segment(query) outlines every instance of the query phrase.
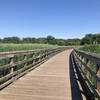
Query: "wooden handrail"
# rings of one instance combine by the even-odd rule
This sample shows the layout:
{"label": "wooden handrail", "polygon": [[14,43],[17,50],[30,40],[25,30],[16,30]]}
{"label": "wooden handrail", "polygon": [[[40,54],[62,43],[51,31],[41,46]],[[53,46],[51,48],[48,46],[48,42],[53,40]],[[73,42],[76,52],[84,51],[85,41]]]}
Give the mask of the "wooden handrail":
{"label": "wooden handrail", "polygon": [[[76,49],[74,49],[72,53],[74,60],[79,72],[83,78],[81,79],[84,79],[87,86],[85,87],[92,93],[87,93],[89,94],[93,94],[91,95],[95,97],[93,98],[97,98],[100,99],[100,55],[98,54],[86,52]],[[87,89],[86,92],[88,91]]]}

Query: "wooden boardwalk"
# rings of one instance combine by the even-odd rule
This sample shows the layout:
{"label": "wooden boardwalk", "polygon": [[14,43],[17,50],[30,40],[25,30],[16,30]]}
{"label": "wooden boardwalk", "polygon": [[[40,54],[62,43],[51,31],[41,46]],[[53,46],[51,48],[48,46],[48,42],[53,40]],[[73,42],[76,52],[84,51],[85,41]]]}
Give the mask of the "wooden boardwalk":
{"label": "wooden boardwalk", "polygon": [[72,100],[71,95],[70,75],[69,70],[69,57],[71,50],[68,50],[58,54],[50,59],[46,62],[35,69],[24,76],[17,80],[13,83],[2,90],[0,92],[0,100]]}

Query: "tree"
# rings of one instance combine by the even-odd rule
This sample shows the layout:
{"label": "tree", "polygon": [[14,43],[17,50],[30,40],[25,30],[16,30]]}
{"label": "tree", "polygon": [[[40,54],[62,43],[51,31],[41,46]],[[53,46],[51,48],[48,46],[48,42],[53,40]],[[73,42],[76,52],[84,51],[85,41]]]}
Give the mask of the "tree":
{"label": "tree", "polygon": [[37,44],[38,43],[46,44],[47,43],[47,39],[45,38],[38,38],[37,40]]}
{"label": "tree", "polygon": [[47,43],[50,44],[56,44],[56,39],[52,36],[47,36]]}
{"label": "tree", "polygon": [[66,45],[65,44],[65,40],[61,39],[56,39],[57,43],[57,45],[62,46]]}
{"label": "tree", "polygon": [[88,44],[97,44],[98,43],[99,45],[100,41],[100,33],[96,34],[87,34],[81,41],[81,45]]}
{"label": "tree", "polygon": [[3,39],[3,42],[6,43],[20,43],[20,38],[16,37],[7,37]]}
{"label": "tree", "polygon": [[31,41],[32,43],[36,43],[37,41],[36,42],[37,39],[33,37],[32,36]]}
{"label": "tree", "polygon": [[32,38],[28,37],[22,39],[23,43],[32,43]]}

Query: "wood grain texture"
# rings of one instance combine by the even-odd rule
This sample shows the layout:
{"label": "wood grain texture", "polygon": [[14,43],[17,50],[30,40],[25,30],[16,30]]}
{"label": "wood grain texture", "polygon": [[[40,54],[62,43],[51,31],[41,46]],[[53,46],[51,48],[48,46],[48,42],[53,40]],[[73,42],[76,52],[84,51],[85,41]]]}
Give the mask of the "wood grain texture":
{"label": "wood grain texture", "polygon": [[69,71],[69,57],[71,50],[67,50],[67,51],[62,52],[53,57],[43,64],[39,66],[39,67],[17,80],[13,83],[7,87],[0,91],[0,100],[71,100],[71,91]]}

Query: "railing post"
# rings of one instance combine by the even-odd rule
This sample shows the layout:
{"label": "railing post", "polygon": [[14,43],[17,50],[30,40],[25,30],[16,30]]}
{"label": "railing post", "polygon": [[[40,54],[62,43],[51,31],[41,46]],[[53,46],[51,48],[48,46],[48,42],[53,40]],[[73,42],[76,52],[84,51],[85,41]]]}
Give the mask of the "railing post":
{"label": "railing post", "polygon": [[[10,60],[10,64],[13,65],[14,63],[13,56]],[[12,65],[10,72],[11,73],[15,72],[14,71],[14,69]]]}
{"label": "railing post", "polygon": [[[97,65],[97,75],[100,76],[100,65]],[[100,94],[100,84],[97,80],[97,89],[99,92]]]}
{"label": "railing post", "polygon": [[39,57],[38,61],[42,60],[41,59],[41,52],[40,51],[38,57]]}
{"label": "railing post", "polygon": [[81,65],[82,67],[82,69],[87,76],[87,71],[84,65],[85,63],[85,58],[83,56],[81,60],[83,64]]}
{"label": "railing post", "polygon": [[46,57],[48,57],[48,51],[46,51],[45,55],[46,53]]}
{"label": "railing post", "polygon": [[44,51],[43,55],[43,59],[45,59],[46,55],[46,51]]}
{"label": "railing post", "polygon": [[[91,75],[89,71],[87,71],[87,77],[90,81],[91,78]],[[89,68],[90,66],[90,62],[88,58],[86,61],[86,64]]]}
{"label": "railing post", "polygon": [[35,59],[35,53],[33,53],[33,58],[32,56],[33,60],[33,65],[35,62],[34,57]]}
{"label": "railing post", "polygon": [[[24,60],[27,60],[27,55],[24,55]],[[27,63],[25,63],[24,66],[25,68],[27,65]]]}

